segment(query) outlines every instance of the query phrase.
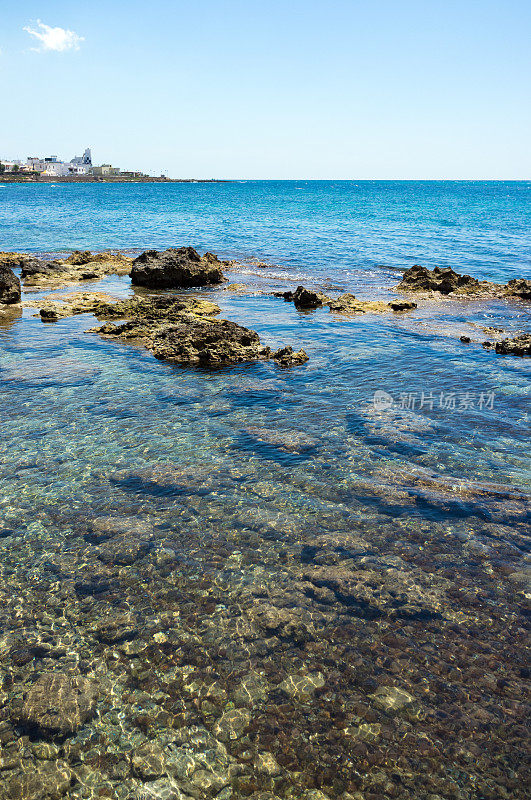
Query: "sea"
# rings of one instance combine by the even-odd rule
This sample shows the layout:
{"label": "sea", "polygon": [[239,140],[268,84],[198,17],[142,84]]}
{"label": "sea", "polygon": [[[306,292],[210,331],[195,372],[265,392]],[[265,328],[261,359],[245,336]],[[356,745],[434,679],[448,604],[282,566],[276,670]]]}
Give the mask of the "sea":
{"label": "sea", "polygon": [[[98,322],[88,314],[44,324],[33,306],[0,314],[0,595],[5,611],[0,620],[0,697],[20,699],[43,671],[82,675],[99,686],[98,712],[69,741],[47,758],[71,771],[71,797],[167,797],[171,780],[184,796],[309,798],[519,798],[523,715],[525,605],[530,596],[530,358],[497,355],[482,342],[531,330],[531,307],[522,300],[420,300],[413,312],[336,315],[325,308],[303,312],[273,294],[305,286],[336,296],[348,291],[360,298],[392,300],[404,270],[415,264],[444,267],[496,282],[531,276],[531,182],[527,181],[236,181],[214,183],[0,184],[0,249],[55,257],[77,250],[118,250],[127,254],[190,245],[228,260],[227,285],[193,292],[219,304],[223,316],[257,331],[264,345],[303,347],[310,359],[302,366],[284,369],[267,362],[208,369],[165,364],[143,349],[87,332]],[[134,294],[128,277],[111,276],[82,286],[121,298]],[[165,767],[149,770],[130,760],[148,742],[165,753]],[[168,767],[172,746],[196,760],[187,773]],[[121,634],[100,634],[101,619],[128,619]],[[115,551],[93,531],[110,530],[130,544]],[[10,656],[22,640],[45,643],[25,658]],[[8,778],[43,764],[31,755]],[[24,300],[38,300],[51,292],[26,292]],[[12,724],[13,747],[24,732]]]}

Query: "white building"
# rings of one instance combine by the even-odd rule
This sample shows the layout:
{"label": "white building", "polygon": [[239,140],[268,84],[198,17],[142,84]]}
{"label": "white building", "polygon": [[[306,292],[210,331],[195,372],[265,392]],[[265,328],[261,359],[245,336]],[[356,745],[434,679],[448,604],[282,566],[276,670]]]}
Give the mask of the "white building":
{"label": "white building", "polygon": [[20,160],[10,160],[0,159],[0,163],[3,167],[5,172],[8,173],[15,171],[16,172],[24,169],[24,166]]}
{"label": "white building", "polygon": [[87,147],[82,156],[75,156],[68,162],[63,162],[55,155],[48,156],[43,158],[35,157],[28,157],[25,165],[20,161],[0,161],[4,166],[4,172],[22,171],[27,172],[33,172],[50,177],[65,177],[79,175],[91,175],[103,177],[120,176],[120,169],[109,164],[93,167],[92,162],[91,150]]}
{"label": "white building", "polygon": [[48,176],[59,177],[65,177],[69,175],[80,175],[89,174],[92,167],[91,149],[87,148],[82,156],[76,156],[69,162],[65,162],[61,161],[54,155],[43,158],[27,157],[26,168],[29,171],[34,171]]}

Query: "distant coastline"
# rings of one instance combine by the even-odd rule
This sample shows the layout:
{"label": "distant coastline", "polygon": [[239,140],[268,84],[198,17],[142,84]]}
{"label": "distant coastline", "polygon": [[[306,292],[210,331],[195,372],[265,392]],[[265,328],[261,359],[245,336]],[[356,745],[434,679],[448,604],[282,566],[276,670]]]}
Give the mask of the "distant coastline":
{"label": "distant coastline", "polygon": [[147,176],[143,177],[107,176],[77,175],[69,176],[60,176],[28,175],[18,173],[16,174],[4,174],[0,175],[0,183],[41,183],[45,182],[52,183],[225,183],[231,181],[220,179],[203,179],[187,178],[173,179],[161,176],[157,177],[151,177]]}

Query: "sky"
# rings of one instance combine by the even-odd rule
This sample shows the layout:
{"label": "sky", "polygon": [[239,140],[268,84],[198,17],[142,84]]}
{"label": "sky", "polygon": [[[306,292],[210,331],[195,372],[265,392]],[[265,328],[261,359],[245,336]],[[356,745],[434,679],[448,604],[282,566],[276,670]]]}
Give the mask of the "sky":
{"label": "sky", "polygon": [[0,0],[0,159],[55,155],[67,160],[91,146],[94,162],[174,177],[262,179],[531,179],[531,2],[527,0],[349,0],[148,0]]}

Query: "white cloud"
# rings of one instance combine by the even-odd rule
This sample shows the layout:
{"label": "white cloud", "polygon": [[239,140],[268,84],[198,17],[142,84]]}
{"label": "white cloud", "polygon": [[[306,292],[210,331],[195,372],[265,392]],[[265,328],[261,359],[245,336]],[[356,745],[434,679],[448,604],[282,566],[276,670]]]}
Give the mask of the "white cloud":
{"label": "white cloud", "polygon": [[84,37],[80,36],[74,32],[60,27],[51,27],[37,20],[37,25],[40,30],[34,29],[28,26],[24,27],[24,30],[39,41],[39,47],[31,49],[39,52],[44,51],[53,51],[60,52],[79,49],[80,42],[84,41]]}

